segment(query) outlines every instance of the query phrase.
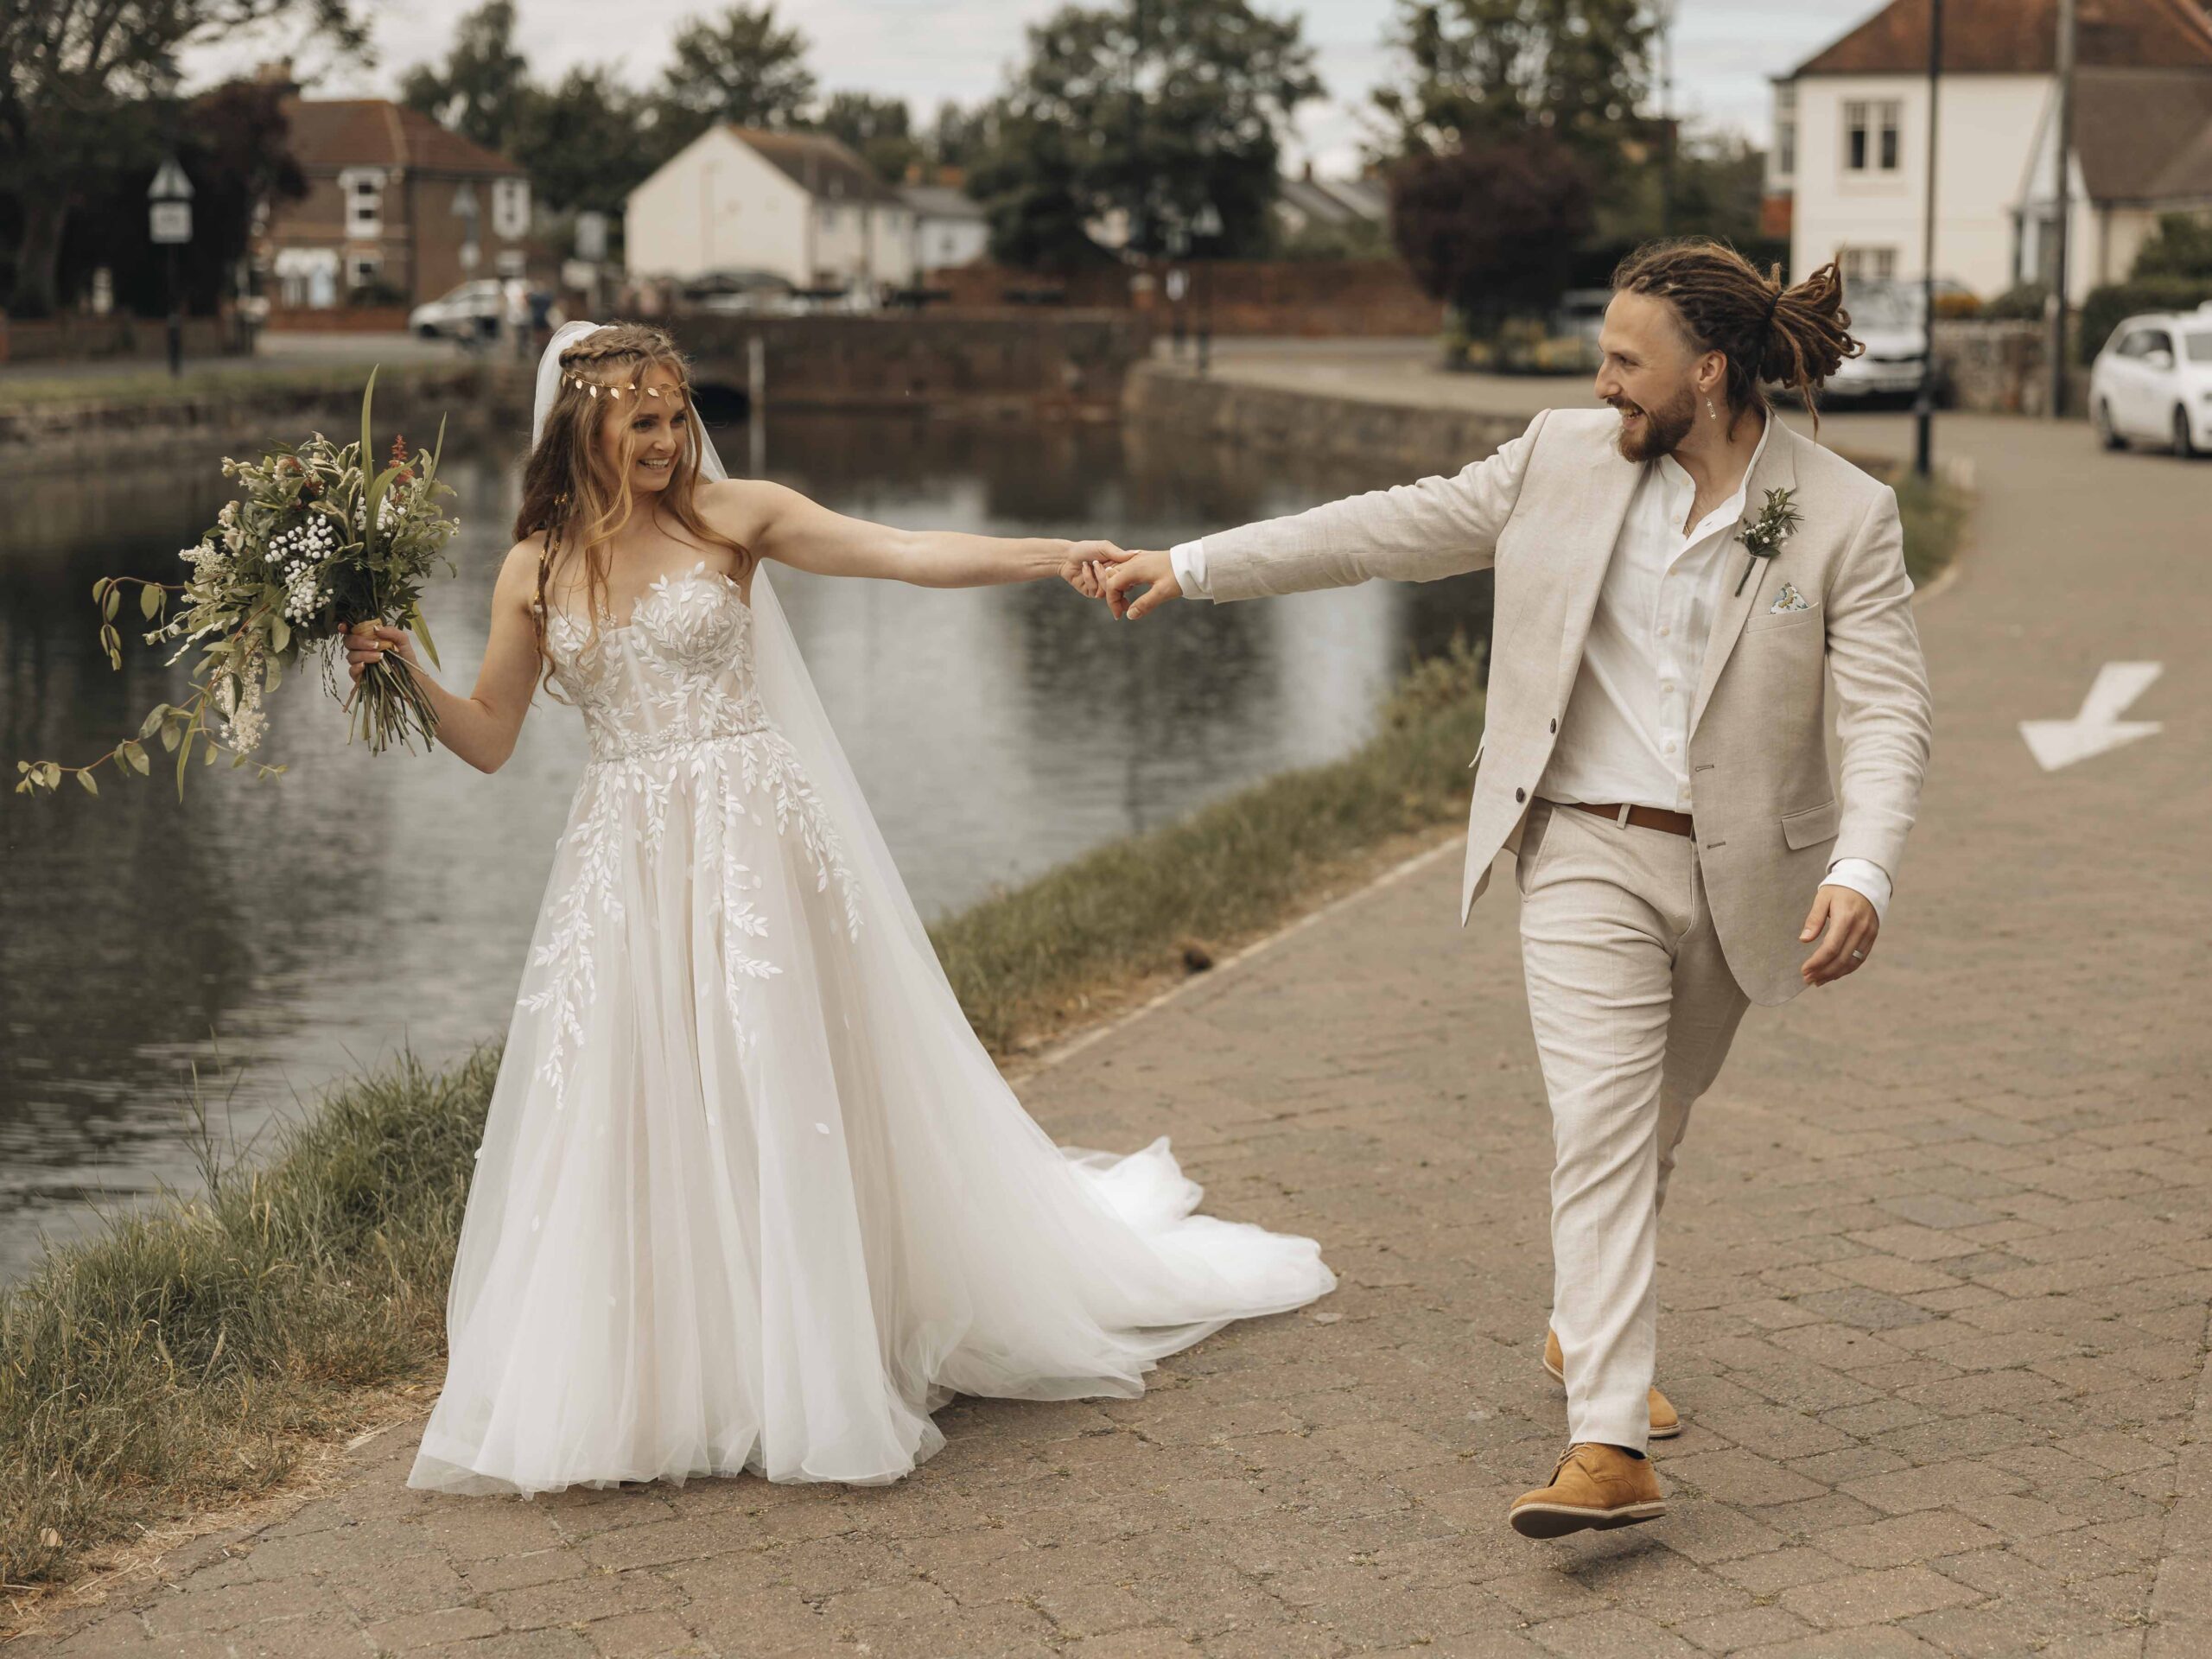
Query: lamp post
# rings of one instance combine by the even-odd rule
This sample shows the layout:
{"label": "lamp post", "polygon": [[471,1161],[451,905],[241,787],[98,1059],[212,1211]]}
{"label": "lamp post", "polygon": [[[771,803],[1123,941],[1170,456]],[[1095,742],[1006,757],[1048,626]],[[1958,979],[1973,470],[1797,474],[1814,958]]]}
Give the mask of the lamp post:
{"label": "lamp post", "polygon": [[[1211,258],[1208,257],[1201,261],[1202,276],[1198,335],[1198,370],[1203,375],[1210,371],[1213,276]],[[1224,229],[1222,217],[1210,199],[1203,204],[1191,222],[1190,232],[1194,241],[1202,238],[1211,241],[1219,238]]]}
{"label": "lamp post", "polygon": [[178,248],[191,241],[193,186],[173,155],[163,161],[149,188],[150,241],[166,249],[166,280],[168,293],[167,349],[171,375],[181,375],[182,357],[182,294],[179,274]]}
{"label": "lamp post", "polygon": [[1915,471],[1922,479],[1932,473],[1932,438],[1937,372],[1935,352],[1935,245],[1936,215],[1938,121],[1942,66],[1943,0],[1930,0],[1929,53],[1927,149],[1923,229],[1923,337],[1920,384],[1915,406],[1916,425]]}
{"label": "lamp post", "polygon": [[2076,10],[2075,0],[2058,0],[2055,65],[2057,82],[2056,143],[2054,194],[2056,212],[2050,275],[2051,287],[2046,303],[2049,323],[2049,418],[2064,418],[2068,395],[2067,336],[2070,225],[2070,156],[2072,146],[2074,72],[2076,54]]}

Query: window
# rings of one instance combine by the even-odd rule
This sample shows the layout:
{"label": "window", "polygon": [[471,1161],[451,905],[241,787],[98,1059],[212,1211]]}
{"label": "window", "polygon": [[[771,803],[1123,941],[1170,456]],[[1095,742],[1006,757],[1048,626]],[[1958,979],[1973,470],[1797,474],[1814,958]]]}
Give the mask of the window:
{"label": "window", "polygon": [[1840,259],[1847,283],[1893,280],[1897,273],[1897,251],[1893,247],[1852,247],[1843,251]]}
{"label": "window", "polygon": [[2196,364],[2212,364],[2212,332],[2189,333],[2183,336],[2187,360]]}
{"label": "window", "polygon": [[839,211],[835,206],[824,205],[820,209],[820,226],[825,232],[833,232],[837,229],[839,222]]}
{"label": "window", "polygon": [[346,233],[352,238],[375,238],[382,235],[381,205],[385,179],[381,169],[355,168],[340,173],[339,183],[345,200]]}
{"label": "window", "polygon": [[382,259],[378,254],[356,252],[349,256],[347,263],[347,284],[349,291],[360,289],[378,283],[381,276]]}
{"label": "window", "polygon": [[1774,85],[1774,146],[1770,177],[1778,185],[1793,180],[1796,168],[1797,124],[1797,90],[1794,82],[1780,81]]}
{"label": "window", "polygon": [[501,239],[518,240],[528,234],[531,222],[531,188],[527,180],[505,179],[495,181],[492,187],[492,216],[493,234]]}
{"label": "window", "polygon": [[1844,170],[1849,174],[1895,173],[1899,169],[1902,108],[1899,99],[1847,100],[1843,105],[1845,129]]}

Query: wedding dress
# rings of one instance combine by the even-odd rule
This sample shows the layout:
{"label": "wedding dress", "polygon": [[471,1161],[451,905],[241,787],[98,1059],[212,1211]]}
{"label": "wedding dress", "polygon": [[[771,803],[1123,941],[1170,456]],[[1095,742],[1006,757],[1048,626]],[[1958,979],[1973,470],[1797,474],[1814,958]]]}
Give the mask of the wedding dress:
{"label": "wedding dress", "polygon": [[774,1480],[880,1483],[898,1478],[944,1445],[930,1414],[955,1394],[1037,1399],[1137,1395],[1152,1364],[1234,1320],[1301,1306],[1334,1287],[1314,1242],[1204,1217],[1164,1137],[1128,1158],[1057,1147],[1024,1111],[968,1026],[806,682],[764,573],[753,573],[752,596],[705,564],[655,584],[626,620],[550,619],[555,680],[586,721],[591,756],[555,856],[470,1192],[448,1300],[449,1369],[409,1484],[455,1492],[523,1491],[755,1471]]}

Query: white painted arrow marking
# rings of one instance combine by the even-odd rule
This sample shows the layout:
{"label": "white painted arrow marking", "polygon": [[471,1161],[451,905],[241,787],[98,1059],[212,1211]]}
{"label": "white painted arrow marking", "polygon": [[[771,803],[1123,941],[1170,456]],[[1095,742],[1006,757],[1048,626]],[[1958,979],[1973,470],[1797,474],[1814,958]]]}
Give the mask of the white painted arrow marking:
{"label": "white painted arrow marking", "polygon": [[2123,721],[2120,716],[2162,675],[2163,664],[2158,662],[2114,662],[2103,664],[2078,714],[2070,721],[2031,721],[2020,722],[2020,730],[2036,760],[2045,772],[2051,772],[2160,732],[2162,722]]}

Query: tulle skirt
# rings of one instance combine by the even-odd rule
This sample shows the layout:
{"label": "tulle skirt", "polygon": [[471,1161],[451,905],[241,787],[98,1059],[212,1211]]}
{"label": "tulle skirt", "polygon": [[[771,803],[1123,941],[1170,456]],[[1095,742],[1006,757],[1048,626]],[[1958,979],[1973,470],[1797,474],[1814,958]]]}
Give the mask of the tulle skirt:
{"label": "tulle skirt", "polygon": [[936,961],[843,870],[836,836],[771,733],[722,747],[708,765],[596,764],[588,770],[556,857],[480,1151],[450,1293],[448,1372],[409,1484],[454,1492],[518,1492],[753,1471],[778,1481],[891,1482],[944,1444],[930,1414],[955,1394],[1034,1399],[1137,1395],[1150,1366],[1233,1320],[1296,1308],[1334,1287],[1314,1242],[1194,1214],[1200,1195],[1161,1139],[1126,1158],[1056,1147],[1028,1117],[968,1027]]}

